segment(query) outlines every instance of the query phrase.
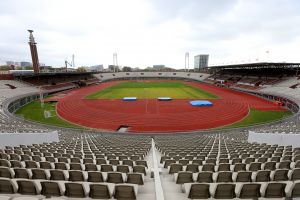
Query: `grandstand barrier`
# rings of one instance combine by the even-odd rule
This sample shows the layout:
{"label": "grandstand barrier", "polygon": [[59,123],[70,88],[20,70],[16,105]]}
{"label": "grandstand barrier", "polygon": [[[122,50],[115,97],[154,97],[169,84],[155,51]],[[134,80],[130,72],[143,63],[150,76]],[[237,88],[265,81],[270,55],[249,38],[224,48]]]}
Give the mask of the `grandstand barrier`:
{"label": "grandstand barrier", "polygon": [[202,81],[211,75],[205,73],[189,72],[123,72],[111,73],[107,72],[109,73],[102,73],[93,75],[102,81],[117,80],[137,80],[150,79],[148,78],[155,79],[180,79],[191,80]]}
{"label": "grandstand barrier", "polygon": [[262,92],[256,91],[242,90],[244,89],[230,88],[241,92],[242,92],[250,94],[261,97],[262,98],[270,100],[270,101],[279,102],[286,107],[292,112],[294,113],[298,113],[300,108],[299,109],[300,102],[296,102],[298,101],[294,99],[292,99],[289,97],[285,97],[275,94],[264,93]]}
{"label": "grandstand barrier", "polygon": [[264,143],[275,145],[275,144],[287,146],[287,145],[291,145],[294,147],[299,147],[300,136],[299,132],[298,134],[284,133],[260,133],[252,131],[249,131],[249,133],[248,142]]}
{"label": "grandstand barrier", "polygon": [[42,133],[1,133],[0,136],[0,148],[5,148],[5,146],[12,146],[27,145],[38,144],[55,142],[59,142],[58,132],[56,131],[52,131],[54,132]]}

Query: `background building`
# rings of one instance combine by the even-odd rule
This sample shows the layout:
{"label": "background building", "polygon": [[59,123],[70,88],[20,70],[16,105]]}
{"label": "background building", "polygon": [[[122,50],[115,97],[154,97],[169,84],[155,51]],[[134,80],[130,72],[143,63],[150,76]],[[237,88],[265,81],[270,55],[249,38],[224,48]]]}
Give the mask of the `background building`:
{"label": "background building", "polygon": [[165,68],[165,65],[153,65],[153,69],[156,70],[161,70]]}
{"label": "background building", "polygon": [[194,69],[197,70],[201,70],[199,69],[204,68],[208,67],[208,63],[209,55],[207,54],[201,54],[194,57]]}
{"label": "background building", "polygon": [[102,64],[98,65],[90,66],[90,71],[94,71],[97,72],[105,70],[104,69],[103,65]]}
{"label": "background building", "polygon": [[20,64],[21,67],[32,66],[32,63],[30,62],[25,61],[21,61]]}
{"label": "background building", "polygon": [[6,61],[6,65],[11,66],[12,65],[16,66],[20,66],[20,62],[10,61]]}

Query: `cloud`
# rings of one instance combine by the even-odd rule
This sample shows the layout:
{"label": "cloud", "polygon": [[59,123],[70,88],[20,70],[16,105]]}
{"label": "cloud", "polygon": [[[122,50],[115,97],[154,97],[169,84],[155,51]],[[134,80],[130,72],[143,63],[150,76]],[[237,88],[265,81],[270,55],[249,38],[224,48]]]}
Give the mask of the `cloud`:
{"label": "cloud", "polygon": [[300,4],[297,0],[225,0],[219,1],[197,0],[125,0],[45,0],[41,1],[35,0],[11,1],[0,1],[0,25],[1,29],[0,36],[0,60],[14,60],[19,61],[30,60],[27,29],[35,29],[34,33],[38,46],[40,61],[49,65],[58,66],[63,66],[65,58],[70,59],[74,53],[76,65],[112,64],[112,53],[117,52],[120,65],[126,66],[141,67],[151,66],[155,64],[164,64],[171,67],[184,68],[184,52],[190,52],[190,62],[192,68],[193,56],[202,53],[210,53],[210,64],[254,61],[257,57],[261,60],[266,59],[265,51],[270,50],[268,58],[277,61],[299,61],[297,53],[300,42],[300,16],[299,12]]}

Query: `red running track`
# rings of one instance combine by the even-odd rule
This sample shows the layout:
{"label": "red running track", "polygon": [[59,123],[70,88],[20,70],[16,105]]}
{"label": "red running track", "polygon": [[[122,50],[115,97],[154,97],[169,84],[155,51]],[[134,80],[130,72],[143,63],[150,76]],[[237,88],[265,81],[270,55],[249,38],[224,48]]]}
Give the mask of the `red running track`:
{"label": "red running track", "polygon": [[286,110],[272,102],[250,95],[224,88],[220,88],[215,86],[201,83],[191,82],[185,82],[185,83],[199,88],[215,94],[220,98],[211,101],[214,105],[210,107],[195,107],[190,105],[188,100],[157,101],[156,99],[146,100],[148,99],[141,99],[131,102],[125,102],[122,100],[89,100],[84,98],[89,94],[93,93],[102,89],[119,83],[119,81],[114,81],[71,91],[58,99],[57,110],[58,115],[64,119],[72,123],[91,128],[101,129],[111,131],[116,131],[122,125],[126,125],[130,127],[128,131],[134,133],[145,132],[149,133],[154,132],[179,132],[192,131],[219,127],[231,124],[240,120],[247,116],[250,107],[260,110]]}

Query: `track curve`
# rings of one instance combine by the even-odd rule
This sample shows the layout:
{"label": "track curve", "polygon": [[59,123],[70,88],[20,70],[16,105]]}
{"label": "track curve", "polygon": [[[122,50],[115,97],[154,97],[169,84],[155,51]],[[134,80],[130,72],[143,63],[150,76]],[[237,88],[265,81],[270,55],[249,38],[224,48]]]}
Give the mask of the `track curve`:
{"label": "track curve", "polygon": [[215,86],[196,82],[183,82],[215,94],[220,98],[210,101],[214,102],[212,107],[194,107],[189,105],[189,100],[174,100],[166,102],[153,99],[140,99],[134,102],[125,102],[121,100],[92,100],[84,99],[87,95],[119,83],[121,81],[112,81],[71,91],[64,96],[59,98],[59,102],[56,107],[58,115],[67,121],[87,127],[112,131],[116,131],[121,125],[126,125],[130,127],[128,131],[133,133],[148,132],[146,133],[157,132],[183,132],[214,128],[231,124],[240,120],[247,116],[250,107],[260,110],[284,110],[284,108],[279,107],[272,102],[266,100],[258,97],[224,88],[220,88]]}

